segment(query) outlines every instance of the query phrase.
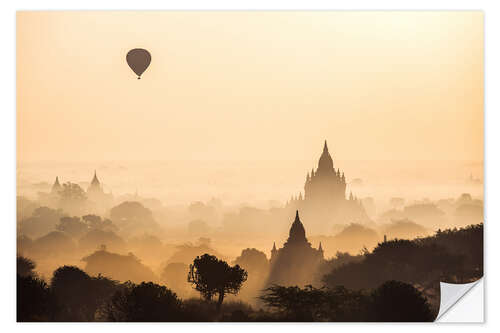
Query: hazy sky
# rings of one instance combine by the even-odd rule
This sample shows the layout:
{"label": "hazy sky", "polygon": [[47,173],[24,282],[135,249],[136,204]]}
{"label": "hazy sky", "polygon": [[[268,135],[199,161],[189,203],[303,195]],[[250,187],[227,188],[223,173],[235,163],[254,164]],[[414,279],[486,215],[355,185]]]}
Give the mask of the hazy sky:
{"label": "hazy sky", "polygon": [[[483,14],[479,12],[19,12],[17,18],[17,119],[18,161],[159,160],[285,160],[298,159],[317,160],[323,140],[327,138],[335,159],[352,160],[483,160]],[[153,60],[140,81],[125,62],[126,52],[137,47],[149,49]]]}

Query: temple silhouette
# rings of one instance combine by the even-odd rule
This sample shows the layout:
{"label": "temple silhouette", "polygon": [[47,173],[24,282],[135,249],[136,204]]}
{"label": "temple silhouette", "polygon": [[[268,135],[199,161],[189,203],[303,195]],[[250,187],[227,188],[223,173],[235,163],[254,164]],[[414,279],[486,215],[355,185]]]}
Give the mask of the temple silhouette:
{"label": "temple silhouette", "polygon": [[300,211],[310,224],[310,229],[315,233],[329,233],[333,224],[368,223],[370,220],[360,200],[351,193],[346,199],[346,190],[347,184],[345,174],[339,168],[335,169],[333,160],[328,149],[327,141],[325,140],[323,151],[320,157],[317,168],[307,173],[304,188],[304,196],[301,191],[298,195],[292,196],[286,206],[289,208]]}
{"label": "temple silhouette", "polygon": [[296,215],[289,232],[289,236],[282,248],[276,249],[275,241],[271,253],[271,257],[270,261],[271,269],[268,284],[293,285],[301,286],[312,283],[313,274],[318,266],[324,259],[324,251],[320,242],[318,249],[312,247],[306,236],[305,228],[299,217],[299,212],[296,210]]}
{"label": "temple silhouette", "polygon": [[[97,176],[96,170],[95,169],[93,177],[88,187],[85,192],[86,198],[88,199],[89,203],[93,204],[97,211],[101,211],[104,212],[113,202],[113,196],[111,192],[107,193],[105,192],[102,184],[99,180]],[[64,188],[61,184],[58,175],[56,178],[51,188],[50,193],[39,193],[39,200],[48,206],[51,207],[59,208],[58,204],[60,195]]]}
{"label": "temple silhouette", "polygon": [[101,185],[100,182],[97,177],[96,170],[95,170],[93,178],[87,190],[87,193],[103,193],[103,190]]}
{"label": "temple silhouette", "polygon": [[59,181],[59,179],[57,175],[54,183],[51,189],[51,194],[55,194],[59,193],[62,189],[62,187]]}
{"label": "temple silhouette", "polygon": [[[109,195],[109,192],[108,194],[104,192],[103,187],[97,176],[96,170],[95,169],[93,177],[87,189],[86,193],[88,197],[97,197]],[[51,194],[56,194],[60,192],[63,188],[61,184],[60,183],[58,176],[57,175],[54,183],[51,189]]]}

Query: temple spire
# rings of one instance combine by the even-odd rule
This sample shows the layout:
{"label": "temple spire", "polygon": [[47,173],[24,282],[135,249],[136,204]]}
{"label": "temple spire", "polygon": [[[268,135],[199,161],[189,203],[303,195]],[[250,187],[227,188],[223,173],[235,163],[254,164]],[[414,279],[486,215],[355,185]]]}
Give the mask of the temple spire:
{"label": "temple spire", "polygon": [[57,175],[56,178],[51,190],[52,192],[56,192],[60,191],[62,187],[61,186]]}
{"label": "temple spire", "polygon": [[289,237],[286,243],[286,244],[295,243],[295,244],[300,243],[307,243],[307,240],[305,236],[305,230],[299,216],[298,210],[296,210],[296,214],[294,222],[293,222],[289,232]]}
{"label": "temple spire", "polygon": [[93,184],[99,184],[99,181],[97,177],[96,170],[94,170],[94,174],[93,178],[91,182]]}
{"label": "temple spire", "polygon": [[318,175],[325,174],[336,173],[336,172],[333,165],[333,160],[328,150],[328,148],[326,140],[325,139],[324,147],[323,151],[320,157],[318,165],[318,168],[316,172]]}
{"label": "temple spire", "polygon": [[276,248],[275,242],[273,242],[273,247],[271,251],[271,262],[275,261],[277,257],[278,251]]}
{"label": "temple spire", "polygon": [[94,170],[94,175],[92,180],[87,190],[87,192],[95,194],[96,193],[103,193],[103,188],[99,180],[98,181],[96,170]]}

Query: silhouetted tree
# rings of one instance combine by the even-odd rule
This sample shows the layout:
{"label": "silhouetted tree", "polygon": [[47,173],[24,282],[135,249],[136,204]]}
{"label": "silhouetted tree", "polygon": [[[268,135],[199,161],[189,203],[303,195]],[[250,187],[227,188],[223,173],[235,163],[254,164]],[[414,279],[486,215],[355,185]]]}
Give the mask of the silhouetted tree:
{"label": "silhouetted tree", "polygon": [[17,321],[20,322],[43,321],[49,321],[53,320],[52,311],[55,311],[55,303],[49,288],[47,284],[41,279],[32,275],[22,276],[18,274],[17,277]]}
{"label": "silhouetted tree", "polygon": [[165,287],[151,282],[142,282],[139,286],[130,282],[126,282],[122,286],[101,309],[106,321],[150,322],[163,321],[182,321],[182,303],[172,291]]}
{"label": "silhouetted tree", "polygon": [[58,314],[58,319],[65,321],[94,321],[96,310],[115,292],[117,283],[103,276],[91,277],[79,268],[72,266],[64,266],[57,269],[54,273],[51,282],[51,288],[60,306],[60,310]]}
{"label": "silhouetted tree", "polygon": [[76,266],[63,266],[55,270],[51,282],[51,288],[59,304],[63,304],[59,318],[60,320],[69,321],[78,321],[87,319],[88,320],[93,319],[86,316],[88,313],[86,306],[89,300],[89,294],[88,290],[90,283],[90,276]]}
{"label": "silhouetted tree", "polygon": [[339,267],[332,267],[332,271],[324,276],[323,281],[329,287],[341,285],[351,289],[374,288],[389,280],[395,280],[422,286],[424,291],[431,291],[435,294],[439,292],[439,281],[456,282],[463,283],[472,281],[482,276],[483,233],[481,224],[460,229],[439,231],[433,236],[411,240],[392,240],[381,243],[370,253],[365,254],[362,260],[358,262],[351,262]]}
{"label": "silhouetted tree", "polygon": [[314,310],[318,308],[318,305],[322,304],[324,300],[322,300],[324,294],[322,290],[317,289],[307,285],[306,288],[302,289],[297,286],[289,287],[274,285],[267,288],[264,295],[260,296],[260,299],[269,307],[277,309],[280,314],[289,321],[313,321],[317,316]]}
{"label": "silhouetted tree", "polygon": [[390,322],[419,322],[432,321],[434,317],[431,312],[430,307],[426,299],[421,292],[416,289],[412,285],[397,281],[392,280],[386,282],[378,288],[372,292],[373,302],[373,309],[375,317],[375,321]]}
{"label": "silhouetted tree", "polygon": [[237,294],[239,291],[242,285],[247,279],[248,273],[238,265],[232,267],[226,262],[208,254],[205,254],[200,257],[196,257],[190,267],[188,278],[188,282],[192,283],[195,289],[201,293],[205,299],[210,300],[216,294],[218,295],[217,310],[219,311],[226,294]]}
{"label": "silhouetted tree", "polygon": [[23,277],[30,276],[35,276],[35,274],[34,270],[36,266],[36,264],[30,259],[22,256],[18,256],[17,259],[17,274]]}
{"label": "silhouetted tree", "polygon": [[325,288],[319,289],[309,285],[302,289],[297,286],[286,287],[284,286],[274,285],[264,290],[264,294],[259,297],[269,307],[275,310],[277,315],[283,320],[290,321],[364,321],[368,319],[368,311],[370,303],[370,299],[368,295],[361,291],[352,291],[340,286],[331,289]]}

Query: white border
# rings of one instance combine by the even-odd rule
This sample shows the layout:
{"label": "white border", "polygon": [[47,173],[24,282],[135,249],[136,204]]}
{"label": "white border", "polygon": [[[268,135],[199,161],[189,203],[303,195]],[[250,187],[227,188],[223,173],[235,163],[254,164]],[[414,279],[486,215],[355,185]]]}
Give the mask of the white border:
{"label": "white border", "polygon": [[[2,318],[2,328],[6,331],[17,330],[34,332],[42,330],[83,332],[89,330],[107,331],[112,327],[106,324],[15,324],[15,254],[15,183],[16,175],[15,152],[15,125],[15,10],[102,10],[113,9],[134,10],[179,9],[238,10],[298,10],[302,9],[317,10],[327,9],[336,10],[483,10],[485,14],[485,96],[486,100],[485,115],[485,221],[485,244],[485,268],[488,293],[485,317],[487,328],[498,326],[499,320],[494,314],[499,310],[492,305],[498,292],[498,283],[488,283],[488,281],[498,281],[499,265],[488,259],[495,258],[500,242],[494,240],[500,236],[499,229],[500,222],[497,201],[500,197],[499,187],[500,161],[498,146],[500,142],[499,118],[500,60],[500,10],[499,1],[422,0],[418,1],[357,1],[353,0],[340,2],[312,0],[306,1],[289,0],[285,1],[260,0],[236,1],[227,0],[197,1],[153,1],[145,0],[110,2],[99,0],[73,1],[54,0],[44,1],[2,1],[0,15],[2,50],[0,54],[2,67],[1,88],[0,136],[2,163],[0,163],[0,174],[2,178],[0,189],[1,221],[3,228],[1,233],[2,259],[4,270],[0,273],[2,292],[0,313]],[[239,324],[150,324],[146,325],[132,324],[120,324],[119,330],[127,332],[136,331],[144,326],[148,331],[183,330],[203,330],[203,332],[251,332],[256,329],[273,331],[284,329],[292,332],[313,329],[319,331],[327,331],[350,328],[369,330],[375,332],[400,331],[404,325],[406,330],[412,331],[453,329],[455,331],[475,330],[482,327],[452,324],[373,324],[279,324]]]}

